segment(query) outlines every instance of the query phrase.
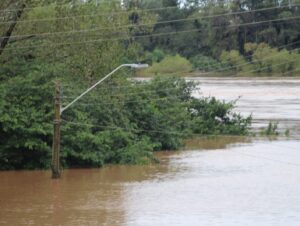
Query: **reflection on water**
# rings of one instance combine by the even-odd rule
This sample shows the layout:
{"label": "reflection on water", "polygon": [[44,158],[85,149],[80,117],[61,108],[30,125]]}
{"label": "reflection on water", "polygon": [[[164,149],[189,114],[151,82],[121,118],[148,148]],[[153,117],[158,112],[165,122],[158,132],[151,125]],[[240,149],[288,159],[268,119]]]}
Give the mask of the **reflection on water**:
{"label": "reflection on water", "polygon": [[[50,171],[22,171],[0,172],[0,225],[10,226],[19,225],[68,225],[72,226],[91,225],[126,225],[130,226],[175,225],[262,226],[296,226],[300,225],[300,140],[287,138],[283,139],[267,140],[255,138],[228,137],[213,137],[188,140],[185,151],[156,153],[162,163],[156,165],[142,166],[108,166],[101,169],[64,170],[62,180],[50,180]],[[208,95],[218,91],[221,98],[229,100],[243,94],[239,107],[241,111],[248,109],[250,113],[255,111],[254,118],[283,119],[290,123],[295,119],[294,127],[297,128],[300,115],[298,98],[299,84],[298,80],[281,81],[281,85],[276,81],[239,81],[237,85],[231,79],[201,79],[203,93]],[[271,90],[269,86],[276,87],[283,92],[274,92],[267,95]],[[272,97],[281,102],[271,101]],[[237,89],[238,85],[244,89]]]}

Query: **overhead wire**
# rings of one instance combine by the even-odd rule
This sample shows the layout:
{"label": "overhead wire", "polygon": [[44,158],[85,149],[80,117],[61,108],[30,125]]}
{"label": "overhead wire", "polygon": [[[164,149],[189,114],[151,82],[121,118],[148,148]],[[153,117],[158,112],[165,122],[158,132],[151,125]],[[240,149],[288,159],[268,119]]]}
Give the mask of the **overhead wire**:
{"label": "overhead wire", "polygon": [[[180,90],[180,88],[176,87],[174,88],[164,88],[153,90],[142,91],[136,92],[130,92],[126,91],[126,93],[125,93],[121,95],[113,95],[107,94],[109,95],[104,95],[104,96],[113,97],[122,97],[126,94],[127,96],[132,95],[150,94],[158,94],[164,92]],[[73,99],[76,97],[67,96],[63,96],[62,99]],[[191,91],[199,91],[200,89],[200,87],[196,88],[195,88]],[[101,96],[102,97],[103,97],[103,93]],[[111,91],[110,88],[109,90]],[[162,84],[164,84],[163,82]],[[157,85],[156,83],[155,85]],[[133,87],[132,85],[131,87]]]}
{"label": "overhead wire", "polygon": [[[106,13],[86,14],[78,15],[74,16],[58,17],[39,19],[27,20],[20,20],[17,22],[23,23],[42,22],[46,21],[61,20],[73,19],[87,17],[92,17],[103,16],[114,15],[127,14],[135,12],[144,12],[159,11],[171,9],[179,9],[178,6],[170,6],[168,7],[160,7],[147,9],[143,9],[125,10],[125,9],[117,11],[111,11]],[[286,5],[277,6],[267,7],[251,10],[239,11],[228,13],[224,13],[216,14],[212,15],[202,16],[202,19],[206,18],[221,17],[221,16],[234,15],[250,13],[257,12],[265,11],[275,9],[280,9],[290,7],[288,4],[284,4]],[[4,22],[0,22],[0,24],[12,23],[10,21],[6,21]],[[296,7],[300,5],[300,4],[293,4],[292,7]],[[15,11],[19,11],[21,9],[19,9]]]}
{"label": "overhead wire", "polygon": [[[26,10],[41,9],[48,8],[52,6],[57,6],[61,7],[68,6],[70,7],[75,6],[88,6],[95,5],[95,1],[94,3],[90,2],[83,2],[79,3],[77,2],[73,2],[62,4],[58,4],[56,1],[55,4],[52,4],[40,6],[29,7],[21,8],[8,9],[0,10],[0,12],[11,12],[18,11],[23,9]],[[121,0],[101,0],[101,3],[109,3],[113,2],[116,3],[120,3],[123,1]],[[98,5],[100,3],[99,1]]]}
{"label": "overhead wire", "polygon": [[[79,123],[70,121],[63,119],[62,120],[63,123],[75,126],[83,126],[88,127],[105,129],[120,130],[134,132],[139,132],[137,133],[145,132],[162,134],[179,135],[187,135],[187,132],[179,132],[160,130],[143,129],[131,128],[127,128],[115,126],[106,126],[94,124],[86,123]],[[234,152],[243,155],[254,158],[264,159],[267,160],[280,163],[282,164],[286,164],[296,166],[300,166],[300,163],[288,162],[271,158],[264,156],[260,156],[242,152],[234,150]],[[193,136],[210,137],[237,137],[250,138],[254,138],[251,136],[239,136],[223,134],[215,135],[208,135],[197,133],[191,133],[193,134],[188,134]]]}
{"label": "overhead wire", "polygon": [[[152,91],[146,91],[130,93],[126,92],[127,95],[134,94],[134,95],[141,94],[153,93],[157,92],[166,91],[175,90],[179,88],[171,88],[169,89],[160,90]],[[242,72],[245,73],[249,73],[256,72],[262,70],[270,68],[268,67],[270,66],[261,67],[261,68],[245,71]],[[296,61],[296,59],[291,59],[293,60],[289,60],[289,61],[277,64],[273,64],[272,66],[276,66],[285,65],[286,63],[290,63]],[[283,73],[286,74],[291,73],[297,71],[298,69],[296,69],[289,71]],[[68,97],[63,97],[63,99],[72,99],[76,97],[74,97],[66,96]],[[258,62],[263,62],[265,60],[270,58],[271,57],[267,57],[262,59]],[[120,95],[108,95],[111,97],[120,97]],[[192,90],[195,91],[199,90],[199,88],[196,88]],[[128,85],[130,86],[124,86],[127,87],[132,87],[132,85]],[[118,87],[115,89],[119,89],[123,87],[121,86],[122,87]],[[108,89],[109,90],[113,91],[114,90]],[[300,67],[299,69],[300,70]]]}
{"label": "overhead wire", "polygon": [[[28,34],[24,35],[14,35],[8,37],[12,38],[24,38],[33,36],[36,37],[45,37],[54,35],[73,34],[91,32],[106,30],[113,30],[125,28],[132,28],[148,26],[165,24],[181,22],[192,21],[196,20],[207,19],[223,16],[238,15],[246,12],[242,11],[244,12],[238,12],[228,13],[224,14],[205,16],[199,17],[195,17],[180,19],[170,20],[160,21],[148,23],[137,24],[133,24],[118,26],[113,28],[109,27],[103,28],[104,27],[98,28],[86,29],[78,30],[62,31],[56,32],[36,33]],[[277,7],[271,7],[273,8],[268,8],[249,11],[245,11],[248,13],[252,13],[253,12],[269,10],[279,8]],[[280,18],[279,20],[283,19],[284,18]],[[254,23],[256,22],[251,22]]]}
{"label": "overhead wire", "polygon": [[[142,99],[143,100],[139,100],[133,101],[132,100],[128,101],[123,100],[118,102],[114,101],[115,102],[100,102],[100,104],[90,103],[79,103],[77,104],[86,105],[91,105],[89,106],[96,105],[110,105],[120,103],[124,104],[129,103],[133,103],[135,102],[146,101]],[[132,97],[129,95],[135,95],[151,93],[158,94],[156,93],[161,91],[143,91],[141,92],[128,93],[121,95],[106,95],[106,97],[118,97],[127,98]],[[156,100],[160,100],[171,99],[175,97],[173,96],[169,97],[165,97],[159,98]],[[285,73],[286,74],[292,73],[293,72],[300,71],[300,68],[298,68]],[[67,98],[62,97],[62,99],[73,99],[77,97],[65,97]],[[282,65],[283,63],[279,64],[272,65],[275,66]],[[186,95],[184,94],[180,95],[177,97],[181,96],[183,97]],[[199,90],[200,87],[195,89],[196,91]],[[148,101],[154,100],[156,99],[148,99]],[[96,100],[94,95],[92,99]],[[102,97],[103,97],[103,95],[99,96]],[[258,68],[256,71],[259,70]],[[173,89],[176,90],[176,88]],[[165,90],[160,90],[163,91]],[[266,66],[265,68],[267,68]],[[170,88],[169,90],[171,90]]]}
{"label": "overhead wire", "polygon": [[[127,97],[129,95],[137,95],[153,93],[157,93],[165,91],[176,90],[178,90],[178,88],[167,88],[169,89],[165,89],[150,91],[133,92],[131,93],[126,91],[124,94],[120,95],[114,95],[108,94],[110,95],[104,95],[104,96],[115,97],[123,97],[126,93]],[[260,68],[247,71],[242,72],[245,73],[250,73],[266,69],[270,68],[268,67],[270,66],[266,66]],[[298,70],[300,70],[300,67],[299,69],[295,69],[290,71],[285,72],[284,73],[284,74],[288,74],[290,72],[290,73],[294,72]],[[274,64],[271,66],[276,66],[285,65],[287,62],[282,62],[284,63]],[[77,97],[65,96],[67,97],[62,97],[62,99],[73,99]],[[199,91],[202,89],[199,87],[197,87],[192,90],[193,91]],[[288,63],[296,61],[296,59],[294,59],[289,61],[288,61]],[[132,87],[132,85],[130,86],[126,86],[128,87]],[[108,89],[111,91],[114,91],[110,89]],[[101,95],[103,98],[103,94]]]}
{"label": "overhead wire", "polygon": [[[73,16],[57,17],[40,19],[20,20],[19,19],[18,23],[25,23],[44,22],[50,21],[65,20],[81,18],[87,18],[105,16],[112,16],[116,15],[129,14],[135,12],[143,12],[160,11],[165,10],[179,8],[175,6],[173,7],[162,7],[158,8],[146,9],[141,10],[141,9],[132,10],[112,11],[104,13],[89,14],[85,14]],[[7,21],[3,22],[0,22],[0,24],[9,24],[13,22],[11,21]]]}
{"label": "overhead wire", "polygon": [[[143,103],[143,105],[146,101],[146,103],[153,102],[159,101],[176,99],[183,97],[185,97],[184,93],[183,95],[179,95],[164,97],[152,98],[148,99],[130,100],[111,101],[107,102],[93,103],[77,103],[78,105],[85,106],[103,106],[107,105],[122,104],[126,105],[129,103]],[[184,105],[188,104],[188,102],[186,101],[181,104]]]}
{"label": "overhead wire", "polygon": [[[280,52],[277,53],[270,56],[264,57],[261,59],[252,60],[252,61],[240,64],[230,66],[226,66],[222,68],[213,70],[212,71],[202,72],[201,75],[208,75],[212,73],[222,72],[227,70],[237,68],[243,66],[250,65],[257,62],[262,62],[269,59],[275,58],[275,57],[280,55],[282,53]],[[290,46],[296,44],[300,43],[300,41],[295,41],[297,42],[290,43],[286,45],[284,45],[277,47],[279,49]],[[296,48],[292,50],[291,51],[291,52],[296,51],[298,51],[300,48]],[[253,55],[250,55],[246,58],[250,58],[254,56]],[[245,71],[249,73],[253,72],[253,70],[252,70],[250,71]],[[295,58],[294,60],[296,60]],[[255,71],[257,71],[256,69]]]}
{"label": "overhead wire", "polygon": [[[197,32],[198,32],[204,29],[192,29],[188,30],[170,32],[167,32],[154,34],[144,35],[136,35],[124,37],[111,38],[105,39],[100,39],[84,41],[70,42],[55,43],[51,44],[51,46],[55,46],[74,45],[81,45],[85,44],[101,42],[110,41],[117,41],[131,39],[135,38],[136,39],[150,37],[157,37],[167,35],[171,35],[188,33]],[[271,20],[247,23],[242,24],[230,25],[227,27],[230,28],[248,26],[266,23],[271,22],[280,21],[284,21],[298,19],[300,18],[300,16],[295,16],[297,17],[290,17]],[[11,50],[16,50],[32,48],[38,48],[49,47],[49,45],[27,45],[29,46],[17,47],[9,47],[5,48],[6,51]],[[223,26],[214,26],[216,27],[211,27],[214,28],[218,28]]]}
{"label": "overhead wire", "polygon": [[[112,129],[129,130],[137,132],[149,132],[166,134],[181,135],[187,135],[186,132],[178,132],[161,130],[143,129],[131,128],[127,128],[116,126],[107,126],[94,124],[86,123],[81,123],[69,121],[65,119],[62,119],[62,122],[68,124],[74,125],[91,127],[107,129]],[[243,136],[237,135],[239,136],[232,135],[228,135],[226,136],[234,137],[252,137],[250,136]],[[204,137],[208,137],[210,136],[212,137],[223,136],[223,135],[209,135],[209,134],[206,136],[205,134]],[[197,133],[193,133],[193,135],[202,135],[204,134]],[[227,135],[224,135],[225,136]]]}

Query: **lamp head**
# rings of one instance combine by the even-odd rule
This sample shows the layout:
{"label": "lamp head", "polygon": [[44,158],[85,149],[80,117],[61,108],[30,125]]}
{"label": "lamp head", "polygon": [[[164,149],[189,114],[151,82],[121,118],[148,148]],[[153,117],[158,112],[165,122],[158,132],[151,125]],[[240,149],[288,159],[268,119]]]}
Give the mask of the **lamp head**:
{"label": "lamp head", "polygon": [[147,68],[150,66],[147,64],[130,64],[129,66],[132,68],[137,69],[142,69]]}

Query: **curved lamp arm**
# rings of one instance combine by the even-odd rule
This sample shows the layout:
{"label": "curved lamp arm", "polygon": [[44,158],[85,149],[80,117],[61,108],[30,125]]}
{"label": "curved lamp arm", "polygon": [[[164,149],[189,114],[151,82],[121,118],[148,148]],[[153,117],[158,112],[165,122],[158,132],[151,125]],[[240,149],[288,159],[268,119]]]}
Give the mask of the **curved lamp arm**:
{"label": "curved lamp arm", "polygon": [[80,99],[86,94],[96,87],[98,85],[109,77],[117,71],[123,67],[128,67],[138,69],[147,68],[148,66],[148,64],[123,64],[119,66],[111,72],[101,79],[96,83],[89,88],[77,97],[66,106],[62,108],[61,107],[60,114],[61,114],[72,105]]}

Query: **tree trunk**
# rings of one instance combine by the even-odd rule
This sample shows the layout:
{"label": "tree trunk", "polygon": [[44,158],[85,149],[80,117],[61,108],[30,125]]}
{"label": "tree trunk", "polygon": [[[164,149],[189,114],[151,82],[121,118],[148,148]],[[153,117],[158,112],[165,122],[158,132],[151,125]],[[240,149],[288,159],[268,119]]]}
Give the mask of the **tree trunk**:
{"label": "tree trunk", "polygon": [[22,4],[20,8],[17,10],[15,15],[12,20],[12,21],[9,26],[6,32],[2,35],[2,39],[0,43],[0,56],[3,52],[3,51],[8,43],[10,39],[10,37],[16,25],[19,18],[20,18],[24,11],[24,9],[26,5],[24,4]]}

